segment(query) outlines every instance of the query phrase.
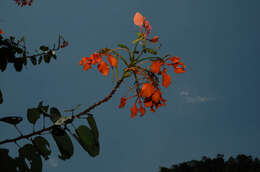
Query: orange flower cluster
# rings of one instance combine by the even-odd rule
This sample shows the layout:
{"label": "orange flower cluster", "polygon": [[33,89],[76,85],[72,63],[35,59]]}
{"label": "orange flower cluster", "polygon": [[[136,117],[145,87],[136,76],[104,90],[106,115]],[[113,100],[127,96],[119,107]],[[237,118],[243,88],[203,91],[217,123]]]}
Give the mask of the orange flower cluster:
{"label": "orange flower cluster", "polygon": [[1,30],[3,29],[0,29],[0,34],[1,34],[5,33]]}
{"label": "orange flower cluster", "polygon": [[[162,97],[162,93],[158,85],[158,79],[156,75],[156,74],[161,75],[162,75],[162,86],[166,87],[167,88],[171,83],[171,77],[168,73],[167,75],[167,70],[164,66],[172,66],[174,69],[175,73],[183,73],[185,72],[185,68],[186,66],[181,62],[179,57],[172,57],[164,61],[160,60],[152,61],[152,63],[150,67],[150,71],[141,70],[137,68],[130,69],[136,74],[139,75],[145,75],[147,81],[142,85],[141,89],[139,89],[139,85],[137,83],[136,95],[127,98],[123,97],[120,99],[120,103],[119,108],[123,108],[126,104],[127,100],[134,97],[137,97],[133,107],[131,107],[131,115],[132,119],[134,117],[140,112],[141,116],[143,116],[146,112],[145,108],[143,107],[150,108],[151,112],[155,112],[155,108],[157,109],[162,106],[165,106],[166,100]],[[137,101],[139,104],[139,109],[137,106]],[[167,64],[166,61],[171,61]],[[161,70],[162,65],[163,69]]]}
{"label": "orange flower cluster", "polygon": [[[153,61],[152,60],[152,65],[150,67],[151,72],[159,74],[162,74],[162,84],[166,89],[171,83],[171,76],[167,74],[167,69],[164,67],[162,71],[161,70],[161,66],[165,66],[165,65],[170,66],[172,66],[174,68],[174,72],[177,73],[184,73],[185,71],[186,66],[180,61],[180,57],[172,57],[170,58],[169,58],[164,61],[159,60]],[[168,61],[170,61],[169,63],[165,63]]]}
{"label": "orange flower cluster", "polygon": [[95,65],[98,64],[97,69],[98,67],[99,72],[100,72],[105,76],[107,76],[109,72],[109,65],[101,58],[103,57],[107,57],[107,59],[111,67],[117,67],[118,63],[117,59],[110,54],[109,53],[105,54],[98,53],[94,53],[89,57],[83,57],[79,64],[82,65],[83,65],[84,70],[86,71],[91,68],[91,65]]}
{"label": "orange flower cluster", "polygon": [[[146,39],[152,43],[157,43],[160,37],[155,36],[151,39],[146,38],[150,33],[152,28],[149,22],[138,11],[134,17],[134,24],[140,27],[141,33],[137,34],[138,36],[137,40],[132,43],[136,45],[132,53],[128,47],[122,48],[127,50],[129,54],[129,64],[123,56],[119,56],[119,59],[123,60],[126,66],[125,72],[123,78],[129,77],[132,73],[135,78],[135,83],[133,87],[136,90],[133,96],[127,97],[121,97],[120,102],[119,108],[123,108],[126,104],[129,99],[136,98],[133,106],[130,108],[131,112],[131,118],[135,117],[140,112],[140,116],[144,116],[146,112],[146,108],[150,109],[151,112],[155,112],[155,110],[162,106],[166,106],[166,100],[162,97],[162,93],[159,87],[160,83],[159,77],[161,76],[161,85],[167,89],[171,83],[171,76],[167,72],[167,67],[169,66],[173,68],[175,73],[184,73],[186,66],[180,61],[180,57],[171,57],[167,58],[153,57],[146,57],[142,59],[142,53],[147,51],[143,50],[154,50],[146,47]],[[107,76],[109,72],[109,65],[101,57],[106,57],[111,67],[117,67],[118,60],[106,51],[106,53],[100,51],[99,53],[94,53],[89,57],[83,57],[79,64],[84,66],[83,67],[86,72],[93,65],[97,65],[98,70],[104,75]],[[151,62],[150,68],[144,68],[140,66],[141,62],[147,60]],[[143,44],[143,49],[140,54],[136,49],[139,44]],[[135,57],[135,54],[139,54],[139,56]],[[118,49],[122,49],[121,45]]]}

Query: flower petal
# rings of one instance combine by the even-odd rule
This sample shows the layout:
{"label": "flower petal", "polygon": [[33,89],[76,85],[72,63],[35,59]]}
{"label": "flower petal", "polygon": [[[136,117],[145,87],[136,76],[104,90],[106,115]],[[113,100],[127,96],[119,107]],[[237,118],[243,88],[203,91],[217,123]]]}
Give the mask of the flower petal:
{"label": "flower petal", "polygon": [[149,41],[153,43],[157,43],[159,39],[159,37],[158,36],[154,36],[153,38],[149,40]]}
{"label": "flower petal", "polygon": [[118,63],[117,59],[110,54],[108,56],[108,61],[112,67],[116,67],[118,64]]}
{"label": "flower petal", "polygon": [[153,94],[154,90],[154,86],[150,83],[144,83],[141,89],[141,93],[140,93],[142,97],[149,97]]}
{"label": "flower petal", "polygon": [[158,73],[160,72],[160,68],[163,63],[161,61],[157,60],[156,61],[152,61],[152,65],[150,67],[151,72]]}
{"label": "flower petal", "polygon": [[185,72],[184,68],[180,67],[175,67],[174,70],[175,73],[184,73]]}
{"label": "flower petal", "polygon": [[127,99],[123,97],[120,99],[120,103],[119,108],[123,108],[126,104]]}
{"label": "flower petal", "polygon": [[152,97],[152,101],[155,103],[159,103],[161,99],[161,93],[159,89],[157,89],[154,93]]}
{"label": "flower petal", "polygon": [[171,83],[171,76],[167,74],[167,70],[165,68],[162,72],[162,84],[166,89]]}
{"label": "flower petal", "polygon": [[109,68],[108,64],[101,59],[100,63],[98,64],[98,68],[99,72],[100,72],[105,76],[107,76],[109,72]]}
{"label": "flower petal", "polygon": [[145,108],[141,106],[139,109],[139,111],[141,114],[141,116],[144,116],[146,112]]}
{"label": "flower petal", "polygon": [[136,104],[136,102],[133,107],[131,109],[131,118],[135,117],[138,112],[138,110]]}
{"label": "flower petal", "polygon": [[0,34],[1,34],[5,33],[1,30],[3,29],[0,29]]}
{"label": "flower petal", "polygon": [[145,19],[144,16],[143,16],[138,12],[136,12],[136,13],[133,20],[135,25],[138,25],[136,26],[142,27],[143,24]]}

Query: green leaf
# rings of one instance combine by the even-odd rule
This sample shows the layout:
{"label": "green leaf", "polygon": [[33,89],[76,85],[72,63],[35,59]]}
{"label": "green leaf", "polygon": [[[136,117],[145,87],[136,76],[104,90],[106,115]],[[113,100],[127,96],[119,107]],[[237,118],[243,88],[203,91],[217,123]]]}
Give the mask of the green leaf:
{"label": "green leaf", "polygon": [[55,123],[61,116],[61,115],[58,109],[54,107],[53,106],[50,110],[50,117],[53,123]]}
{"label": "green leaf", "polygon": [[48,51],[50,49],[48,47],[43,45],[44,46],[40,46],[40,50],[44,51]]}
{"label": "green leaf", "polygon": [[2,172],[17,172],[16,167],[16,161],[8,155],[9,150],[7,149],[1,149],[0,147],[0,163],[1,161],[0,170]]}
{"label": "green leaf", "polygon": [[50,54],[46,54],[45,56],[44,54],[44,59],[45,63],[49,63],[51,58],[51,55]]}
{"label": "green leaf", "polygon": [[40,110],[44,110],[42,111],[47,112],[49,107],[49,105],[43,106],[43,101],[41,101],[38,106],[39,111]]}
{"label": "green leaf", "polygon": [[[7,56],[3,56],[1,55],[5,55],[5,52],[4,54],[2,53],[0,55],[2,56],[0,59],[0,69],[2,72],[6,69],[8,62]],[[0,52],[2,52],[6,49],[4,48],[0,48]]]}
{"label": "green leaf", "polygon": [[16,53],[21,54],[23,53],[23,49],[18,47],[16,47],[15,51],[16,49]]}
{"label": "green leaf", "polygon": [[33,57],[30,57],[31,63],[34,65],[38,64],[37,63],[36,57],[35,56],[31,56]]}
{"label": "green leaf", "polygon": [[21,72],[22,70],[23,65],[23,61],[22,58],[16,58],[14,61],[14,69],[15,67],[16,71]]}
{"label": "green leaf", "polygon": [[40,117],[40,112],[38,108],[29,108],[27,111],[27,118],[30,123],[35,124],[36,122]]}
{"label": "green leaf", "polygon": [[0,88],[0,104],[4,103],[3,102],[3,96]]}
{"label": "green leaf", "polygon": [[153,49],[149,48],[146,48],[147,52],[152,54],[155,55],[157,54],[157,51]]}
{"label": "green leaf", "polygon": [[92,131],[94,136],[97,141],[99,137],[99,134],[97,126],[94,118],[93,115],[88,115],[87,120],[89,124],[90,128],[91,126],[91,131]]}
{"label": "green leaf", "polygon": [[129,50],[129,49],[126,45],[120,44],[118,44],[118,47],[123,48]]}
{"label": "green leaf", "polygon": [[43,57],[44,56],[40,56],[38,60],[38,64],[41,64]]}
{"label": "green leaf", "polygon": [[[28,167],[25,162],[25,160],[29,161],[30,165],[30,171],[35,172],[41,172],[42,170],[42,161],[40,155],[35,147],[31,144],[27,144],[25,145],[21,148],[19,150],[19,160],[24,162],[24,164]],[[21,169],[20,171],[22,171]]]}
{"label": "green leaf", "polygon": [[52,132],[52,135],[58,147],[61,154],[60,156],[59,154],[59,158],[63,160],[69,159],[73,154],[74,151],[72,142],[70,138],[66,132],[58,126],[54,128]]}
{"label": "green leaf", "polygon": [[38,136],[34,138],[33,141],[33,142],[35,146],[38,150],[41,155],[46,159],[44,160],[48,160],[49,158],[48,156],[51,154],[50,145],[48,141],[44,138],[40,136]]}
{"label": "green leaf", "polygon": [[1,121],[9,124],[16,125],[22,121],[24,119],[22,117],[14,116],[8,116],[10,117],[6,117],[0,118],[0,122]]}
{"label": "green leaf", "polygon": [[78,137],[76,137],[76,138],[82,147],[88,152],[90,156],[94,157],[98,155],[100,150],[100,146],[98,142],[95,138],[93,133],[87,126],[83,125],[80,125],[76,130],[76,134],[77,132]]}

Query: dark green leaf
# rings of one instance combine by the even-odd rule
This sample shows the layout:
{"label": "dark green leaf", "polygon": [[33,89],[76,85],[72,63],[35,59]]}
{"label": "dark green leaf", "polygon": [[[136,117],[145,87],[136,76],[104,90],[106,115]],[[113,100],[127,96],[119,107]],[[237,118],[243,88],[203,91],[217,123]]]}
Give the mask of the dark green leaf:
{"label": "dark green leaf", "polygon": [[146,48],[147,52],[152,54],[155,55],[157,54],[157,51],[153,49],[149,48]]}
{"label": "dark green leaf", "polygon": [[[26,158],[28,162],[29,160],[30,166],[30,171],[35,172],[41,172],[42,170],[42,161],[40,155],[35,147],[31,144],[27,144],[25,145],[21,148],[19,150],[19,160],[24,162],[25,164],[25,160]],[[26,166],[28,167],[27,164]]]}
{"label": "dark green leaf", "polygon": [[87,126],[81,125],[76,130],[76,134],[77,132],[78,137],[76,137],[76,138],[82,147],[88,152],[90,156],[94,157],[98,155],[100,150],[100,147],[98,142],[95,138],[93,133]]}
{"label": "dark green leaf", "polygon": [[40,50],[44,51],[48,51],[50,49],[48,47],[43,45],[44,46],[40,46]]}
{"label": "dark green leaf", "polygon": [[16,125],[22,121],[24,119],[22,117],[14,116],[9,116],[11,117],[6,117],[0,118],[0,121],[14,125]]}
{"label": "dark green leaf", "polygon": [[59,158],[63,160],[69,159],[73,154],[74,151],[72,142],[70,138],[66,132],[62,129],[58,127],[55,127],[52,132],[52,135],[58,147],[61,154],[60,156],[59,154]]}
{"label": "dark green leaf", "polygon": [[41,101],[38,106],[38,108],[40,111],[40,113],[42,109],[44,112],[47,112],[49,107],[49,105],[43,106],[43,101]]}
{"label": "dark green leaf", "polygon": [[4,103],[3,102],[3,96],[0,88],[0,104]]}
{"label": "dark green leaf", "polygon": [[27,58],[26,57],[22,57],[24,67],[25,66],[27,65]]}
{"label": "dark green leaf", "polygon": [[18,47],[15,48],[17,49],[15,49],[18,54],[22,54],[23,53],[23,49]]}
{"label": "dark green leaf", "polygon": [[61,115],[58,109],[54,107],[53,106],[50,110],[50,117],[53,123],[55,123],[61,116]]}
{"label": "dark green leaf", "polygon": [[27,118],[30,123],[35,124],[36,122],[40,117],[40,112],[38,108],[29,108],[27,111]]}
{"label": "dark green leaf", "polygon": [[91,132],[92,131],[94,136],[96,139],[97,141],[99,137],[99,134],[95,120],[93,116],[94,115],[88,115],[87,120],[91,128]]}
{"label": "dark green leaf", "polygon": [[123,48],[129,50],[129,49],[126,45],[120,44],[118,44],[118,47]]}
{"label": "dark green leaf", "polygon": [[16,58],[14,62],[14,66],[16,70],[16,71],[21,72],[23,66],[23,62],[22,58]]}
{"label": "dark green leaf", "polygon": [[0,170],[2,172],[17,172],[16,167],[16,161],[8,155],[9,150],[7,149],[0,149],[0,163],[1,161]]}
{"label": "dark green leaf", "polygon": [[44,59],[45,63],[49,63],[51,58],[51,55],[47,54],[45,56],[44,54]]}
{"label": "dark green leaf", "polygon": [[34,65],[38,64],[37,63],[36,57],[35,56],[31,56],[33,57],[30,57],[31,63]]}
{"label": "dark green leaf", "polygon": [[[1,53],[0,56],[1,54],[0,61],[0,69],[2,72],[6,69],[8,62],[7,56],[3,56],[6,55]],[[3,49],[2,47],[0,50],[0,53]]]}
{"label": "dark green leaf", "polygon": [[46,159],[44,160],[48,160],[49,158],[48,156],[51,154],[50,145],[48,141],[44,138],[40,136],[38,136],[34,138],[33,141],[33,142],[35,146],[38,150],[41,155]]}
{"label": "dark green leaf", "polygon": [[43,56],[40,56],[38,60],[38,64],[40,64],[42,62]]}

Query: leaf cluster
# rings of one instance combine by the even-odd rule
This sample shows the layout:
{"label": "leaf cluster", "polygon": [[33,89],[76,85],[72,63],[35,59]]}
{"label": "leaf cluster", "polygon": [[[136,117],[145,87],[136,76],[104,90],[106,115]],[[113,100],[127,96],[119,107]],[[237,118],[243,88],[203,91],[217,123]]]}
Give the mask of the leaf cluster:
{"label": "leaf cluster", "polygon": [[[74,150],[74,146],[72,141],[71,136],[76,139],[76,140],[82,147],[91,157],[95,157],[99,154],[100,150],[99,138],[99,134],[96,122],[92,114],[87,114],[89,115],[83,119],[86,119],[87,125],[81,125],[77,127],[73,126],[73,121],[76,119],[75,116],[63,116],[58,109],[59,108],[53,107],[49,108],[49,105],[43,105],[43,102],[39,102],[38,106],[27,109],[27,121],[33,125],[33,131],[31,134],[25,135],[18,130],[21,136],[17,138],[12,140],[15,143],[19,146],[18,156],[14,158],[9,156],[8,151],[10,150],[1,148],[0,151],[0,161],[2,165],[0,165],[0,171],[16,172],[17,171],[21,172],[34,171],[38,172],[42,171],[42,159],[48,160],[52,152],[48,139],[42,134],[46,132],[51,135],[60,153],[58,156],[61,160],[65,160],[69,159],[73,156]],[[17,125],[22,121],[23,117],[13,116],[8,117],[0,118],[0,122],[1,121],[14,126],[18,129]],[[34,127],[39,120],[42,115],[43,117],[43,125],[42,129],[38,131],[34,131]],[[17,142],[22,139],[26,139],[30,142],[21,147]],[[48,118],[53,124],[51,127],[45,128],[45,119]],[[71,110],[72,114],[77,107]],[[0,142],[1,144],[5,142]]]}

